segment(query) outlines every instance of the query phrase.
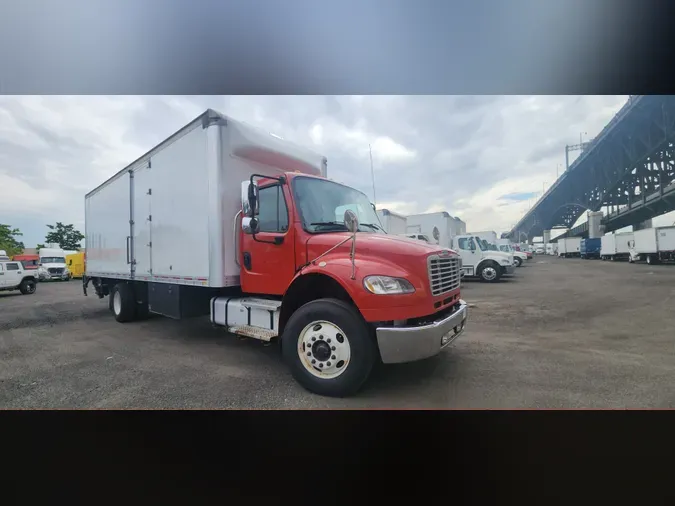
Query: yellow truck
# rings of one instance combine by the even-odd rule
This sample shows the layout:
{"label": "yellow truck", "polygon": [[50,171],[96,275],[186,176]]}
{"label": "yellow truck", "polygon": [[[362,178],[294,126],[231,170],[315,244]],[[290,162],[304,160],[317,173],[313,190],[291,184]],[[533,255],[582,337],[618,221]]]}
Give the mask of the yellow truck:
{"label": "yellow truck", "polygon": [[85,252],[79,252],[66,255],[66,264],[71,274],[72,278],[82,278],[85,270]]}

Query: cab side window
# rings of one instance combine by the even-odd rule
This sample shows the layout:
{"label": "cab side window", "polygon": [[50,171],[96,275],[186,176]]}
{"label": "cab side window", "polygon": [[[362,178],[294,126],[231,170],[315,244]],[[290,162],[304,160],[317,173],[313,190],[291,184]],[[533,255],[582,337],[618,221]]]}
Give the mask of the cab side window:
{"label": "cab side window", "polygon": [[471,250],[475,248],[473,238],[460,238],[458,242],[459,248],[465,250]]}
{"label": "cab side window", "polygon": [[257,217],[259,224],[259,228],[260,232],[283,233],[288,230],[288,211],[282,189],[279,185],[259,189],[259,213]]}
{"label": "cab side window", "polygon": [[19,265],[16,263],[7,263],[6,265],[7,271],[18,271],[19,269]]}

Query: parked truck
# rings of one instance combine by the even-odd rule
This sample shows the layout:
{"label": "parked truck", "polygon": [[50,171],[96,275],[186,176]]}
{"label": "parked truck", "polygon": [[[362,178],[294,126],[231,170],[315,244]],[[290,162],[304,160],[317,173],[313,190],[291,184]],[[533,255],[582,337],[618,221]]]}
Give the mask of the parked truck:
{"label": "parked truck", "polygon": [[629,246],[634,238],[633,232],[606,234],[601,239],[601,250],[600,254],[602,260],[609,260],[613,261],[618,260],[627,260],[630,256],[630,250]]}
{"label": "parked truck", "polygon": [[401,235],[406,233],[407,220],[405,216],[393,212],[386,209],[377,210],[378,217],[384,231],[388,234],[397,235]]}
{"label": "parked truck", "polygon": [[580,256],[580,250],[581,238],[577,237],[570,237],[566,238],[562,238],[558,239],[557,246],[558,246],[557,253],[559,257],[565,258],[572,257],[576,257]]}
{"label": "parked truck", "polygon": [[75,252],[66,252],[66,263],[69,270],[71,274],[72,278],[81,279],[84,274],[85,266],[85,253],[80,251]]}
{"label": "parked truck", "polygon": [[656,264],[665,261],[671,261],[675,260],[675,226],[670,226],[666,227],[659,227],[633,231],[633,239],[629,245],[630,256],[629,261],[631,262],[644,260],[649,264]]}
{"label": "parked truck", "polygon": [[64,250],[59,248],[41,248],[38,253],[39,257],[39,262],[37,272],[38,277],[40,281],[59,280],[67,281],[71,279],[71,274],[66,263]]}
{"label": "parked truck", "polygon": [[409,234],[420,234],[425,235],[431,239],[433,243],[445,248],[450,248],[453,235],[453,231],[457,226],[455,221],[449,213],[445,212],[435,212],[433,213],[428,213],[411,215],[407,216],[407,227],[406,232]]}
{"label": "parked truck", "polygon": [[12,260],[20,262],[25,270],[37,270],[39,262],[39,255],[31,254],[21,254],[12,256]]}
{"label": "parked truck", "polygon": [[579,251],[581,259],[595,259],[600,258],[601,246],[601,238],[583,238],[580,242],[580,247]]}
{"label": "parked truck", "polygon": [[491,283],[499,281],[502,276],[510,275],[514,273],[515,267],[511,256],[498,251],[491,251],[487,246],[487,242],[476,236],[468,235],[457,236],[452,239],[452,248],[461,255],[463,275],[472,278],[477,278],[482,281]]}
{"label": "parked truck", "polygon": [[86,271],[82,282],[85,296],[90,284],[99,298],[108,297],[110,310],[119,323],[130,322],[154,313],[176,319],[209,315],[212,323],[234,334],[265,341],[279,341],[284,360],[297,381],[308,390],[322,395],[343,396],[353,394],[365,383],[375,362],[396,363],[413,361],[437,355],[464,331],[468,306],[460,297],[460,257],[455,251],[384,233],[378,224],[377,214],[364,193],[327,179],[327,159],[209,109],[193,121],[85,196]]}
{"label": "parked truck", "polygon": [[523,262],[531,258],[531,255],[528,256],[528,254],[519,250],[516,250],[508,239],[497,239],[497,243],[496,245],[499,251],[512,255],[515,266],[518,267],[522,266]]}

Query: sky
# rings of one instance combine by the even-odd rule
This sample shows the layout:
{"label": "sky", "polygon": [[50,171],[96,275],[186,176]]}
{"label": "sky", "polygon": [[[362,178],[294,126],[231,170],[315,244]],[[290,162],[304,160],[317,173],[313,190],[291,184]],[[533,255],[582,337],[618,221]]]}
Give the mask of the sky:
{"label": "sky", "polygon": [[[565,144],[578,144],[582,132],[584,142],[596,135],[623,105],[628,96],[129,96],[0,96],[0,222],[20,228],[26,248],[44,241],[47,225],[57,222],[72,223],[84,233],[84,195],[210,107],[327,156],[329,177],[363,191],[373,200],[369,145],[372,149],[377,207],[404,214],[445,211],[466,221],[468,230],[508,231],[565,167]],[[675,219],[671,214],[655,219],[654,225],[671,224]]]}

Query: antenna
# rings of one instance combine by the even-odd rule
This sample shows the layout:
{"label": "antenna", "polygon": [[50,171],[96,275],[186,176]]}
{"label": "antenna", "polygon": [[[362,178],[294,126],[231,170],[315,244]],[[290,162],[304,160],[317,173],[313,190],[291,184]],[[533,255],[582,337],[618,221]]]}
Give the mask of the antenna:
{"label": "antenna", "polygon": [[376,205],[376,192],[375,185],[374,170],[373,166],[372,149],[370,143],[369,146],[369,153],[370,157],[371,173],[373,189],[373,204]]}

